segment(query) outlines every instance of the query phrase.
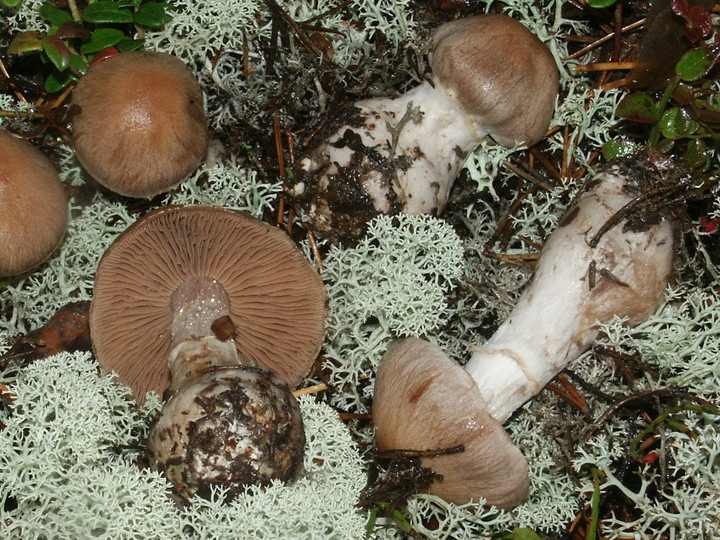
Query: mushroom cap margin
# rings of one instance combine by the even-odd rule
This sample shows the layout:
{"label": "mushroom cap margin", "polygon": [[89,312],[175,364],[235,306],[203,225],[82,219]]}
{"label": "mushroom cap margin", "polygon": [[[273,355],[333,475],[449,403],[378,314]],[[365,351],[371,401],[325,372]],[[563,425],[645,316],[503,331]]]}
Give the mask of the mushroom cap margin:
{"label": "mushroom cap margin", "polygon": [[465,370],[448,358],[440,348],[419,338],[407,338],[395,342],[386,353],[377,372],[373,405],[373,422],[376,429],[375,440],[378,448],[385,451],[394,449],[415,450],[441,450],[462,444],[466,447],[463,452],[421,459],[423,465],[442,475],[444,479],[433,482],[428,492],[458,505],[485,499],[486,504],[506,508],[517,505],[528,496],[528,465],[520,450],[513,444],[503,427],[485,411],[485,404],[473,380]]}

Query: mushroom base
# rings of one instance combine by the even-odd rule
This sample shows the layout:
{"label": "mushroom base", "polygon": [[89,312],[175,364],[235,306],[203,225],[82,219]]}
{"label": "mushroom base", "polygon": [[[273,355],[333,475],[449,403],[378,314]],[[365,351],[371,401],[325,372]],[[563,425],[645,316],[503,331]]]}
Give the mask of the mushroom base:
{"label": "mushroom base", "polygon": [[172,482],[177,492],[186,497],[209,495],[212,486],[228,487],[230,497],[241,492],[249,485],[268,485],[272,480],[291,481],[297,477],[303,463],[305,436],[299,406],[287,385],[268,369],[251,366],[223,366],[211,368],[180,387],[169,399],[149,436],[148,447],[153,464]]}
{"label": "mushroom base", "polygon": [[456,101],[439,88],[426,82],[397,98],[380,98],[363,100],[342,111],[329,123],[326,131],[317,137],[321,142],[301,159],[287,183],[286,194],[296,209],[299,217],[317,235],[335,242],[357,240],[365,231],[368,222],[379,215],[412,214],[438,214],[442,212],[455,177],[467,154],[476,146],[486,133],[477,127]]}

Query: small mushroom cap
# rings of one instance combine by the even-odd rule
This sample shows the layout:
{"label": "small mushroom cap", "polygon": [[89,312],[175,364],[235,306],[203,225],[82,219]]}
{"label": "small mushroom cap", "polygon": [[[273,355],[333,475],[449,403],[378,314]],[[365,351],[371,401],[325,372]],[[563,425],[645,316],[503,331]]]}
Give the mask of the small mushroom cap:
{"label": "small mushroom cap", "polygon": [[443,24],[434,32],[431,65],[433,81],[456,99],[473,119],[479,131],[487,132],[500,144],[510,147],[519,142],[530,145],[542,139],[551,121],[559,85],[559,77],[555,61],[549,49],[521,23],[505,15],[489,14],[470,17]]}
{"label": "small mushroom cap", "polygon": [[64,188],[51,161],[30,143],[13,136],[5,130],[0,130],[0,276],[14,275],[28,270],[44,261],[58,244],[64,234],[68,217],[67,197]]}
{"label": "small mushroom cap", "polygon": [[173,293],[196,281],[212,282],[225,290],[235,332],[234,339],[240,359],[273,370],[291,387],[296,387],[309,372],[324,340],[324,322],[326,315],[326,293],[320,277],[285,233],[244,213],[211,206],[165,206],[147,214],[126,230],[103,255],[97,271],[89,321],[94,352],[103,370],[117,372],[120,381],[131,388],[136,399],[143,402],[146,392],[153,390],[161,395],[170,386],[170,373],[167,365],[173,337],[172,327],[175,315],[172,308]]}
{"label": "small mushroom cap", "polygon": [[378,370],[375,385],[373,407],[373,422],[376,428],[375,441],[379,450],[442,450],[463,444],[465,448],[463,452],[421,459],[423,465],[442,475],[444,479],[435,481],[428,491],[452,503],[463,504],[485,499],[487,504],[505,508],[520,504],[528,495],[528,465],[520,450],[513,444],[502,425],[485,412],[485,404],[474,381],[462,368],[447,357],[438,346],[417,338],[407,338],[394,343],[384,357]]}
{"label": "small mushroom cap", "polygon": [[201,88],[190,70],[178,59],[165,53],[141,51],[134,51],[119,54],[92,66],[79,81],[72,95],[72,101],[80,110],[72,119],[73,144],[79,161],[95,180],[112,191],[125,196],[148,198],[175,187],[197,167],[205,153],[208,139]]}

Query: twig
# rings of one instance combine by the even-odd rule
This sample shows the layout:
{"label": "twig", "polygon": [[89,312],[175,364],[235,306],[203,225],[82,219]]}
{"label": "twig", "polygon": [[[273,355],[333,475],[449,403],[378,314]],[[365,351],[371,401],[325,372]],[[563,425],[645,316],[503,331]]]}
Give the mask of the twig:
{"label": "twig", "polygon": [[292,392],[294,397],[298,397],[304,395],[312,394],[328,390],[329,386],[323,383],[321,383],[308,387],[298,389]]}
{"label": "twig", "polygon": [[551,191],[554,187],[552,183],[536,175],[529,171],[523,170],[521,167],[514,164],[510,161],[506,160],[503,165],[522,178],[530,182],[547,191]]}
{"label": "twig", "polygon": [[[614,38],[617,32],[612,32],[597,40],[576,52],[563,58],[563,61],[575,59],[583,55],[609,40]],[[626,26],[621,29],[619,33],[624,33],[644,25],[648,18],[644,18]]]}
{"label": "twig", "polygon": [[574,66],[573,71],[580,72],[592,72],[614,70],[627,70],[644,68],[650,65],[646,62],[600,62],[584,65]]}

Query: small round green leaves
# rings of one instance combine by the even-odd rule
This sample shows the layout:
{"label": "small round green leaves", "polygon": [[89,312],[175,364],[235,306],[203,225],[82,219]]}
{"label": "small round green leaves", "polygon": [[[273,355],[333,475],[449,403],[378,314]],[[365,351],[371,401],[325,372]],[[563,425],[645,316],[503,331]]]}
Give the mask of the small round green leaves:
{"label": "small round green leaves", "polygon": [[687,52],[681,57],[676,66],[676,72],[682,81],[690,82],[699,80],[709,71],[713,64],[713,56],[708,50],[702,49],[694,49]]}
{"label": "small round green leaves", "polygon": [[618,105],[615,114],[619,117],[639,123],[644,123],[651,124],[656,122],[660,116],[660,112],[654,101],[648,94],[640,93],[626,95]]}

